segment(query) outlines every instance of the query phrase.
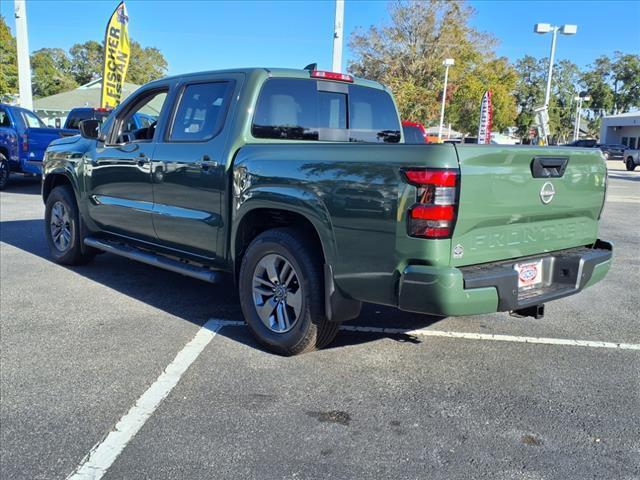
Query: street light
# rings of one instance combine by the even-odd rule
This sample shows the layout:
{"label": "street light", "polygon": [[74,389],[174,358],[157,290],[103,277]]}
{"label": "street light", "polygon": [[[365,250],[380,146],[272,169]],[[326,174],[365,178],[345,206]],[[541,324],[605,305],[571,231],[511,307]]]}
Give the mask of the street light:
{"label": "street light", "polygon": [[534,27],[534,32],[540,34],[544,34],[552,32],[552,40],[548,71],[544,106],[548,108],[550,99],[551,83],[553,66],[555,53],[557,34],[559,32],[564,35],[573,35],[577,33],[577,25],[566,24],[561,26],[555,26],[548,23],[537,23]]}
{"label": "street light", "polygon": [[582,105],[583,101],[587,101],[587,102],[591,100],[590,96],[586,95],[585,96],[579,95],[581,96],[575,96],[574,99],[577,103],[577,107],[575,124],[574,129],[574,136],[573,141],[578,140],[579,136],[580,123],[581,117],[581,113]]}
{"label": "street light", "polygon": [[443,65],[445,66],[445,72],[444,83],[441,108],[439,128],[438,135],[438,142],[441,142],[442,138],[442,133],[443,127],[445,106],[448,77],[448,71],[450,66],[454,65],[454,59],[448,58],[443,61]]}

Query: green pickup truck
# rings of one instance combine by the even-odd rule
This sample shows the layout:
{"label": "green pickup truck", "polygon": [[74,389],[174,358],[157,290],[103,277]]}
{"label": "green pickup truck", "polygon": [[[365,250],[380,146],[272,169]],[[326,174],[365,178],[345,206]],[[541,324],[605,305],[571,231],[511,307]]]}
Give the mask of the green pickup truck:
{"label": "green pickup truck", "polygon": [[[109,252],[210,282],[236,281],[245,321],[259,342],[275,352],[291,355],[323,347],[333,340],[342,322],[359,316],[362,301],[392,306],[403,310],[446,316],[473,315],[507,310],[522,316],[542,316],[544,302],[571,295],[603,279],[611,265],[612,245],[598,238],[598,223],[604,204],[608,176],[600,150],[586,149],[460,145],[404,145],[401,124],[391,93],[379,83],[325,71],[254,68],[191,74],[150,82],[128,98],[102,123],[88,119],[80,125],[81,136],[58,139],[49,146],[44,161],[42,194],[46,206],[45,233],[53,260],[66,265],[85,263],[101,252]],[[129,130],[136,113],[156,119],[147,127]]]}

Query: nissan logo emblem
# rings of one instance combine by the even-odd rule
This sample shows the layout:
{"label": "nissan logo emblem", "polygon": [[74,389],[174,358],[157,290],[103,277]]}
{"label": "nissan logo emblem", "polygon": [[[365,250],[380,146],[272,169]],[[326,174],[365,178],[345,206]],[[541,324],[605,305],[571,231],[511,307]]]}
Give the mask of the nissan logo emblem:
{"label": "nissan logo emblem", "polygon": [[540,196],[541,200],[544,204],[548,204],[553,200],[555,193],[555,189],[552,183],[550,182],[546,182],[542,187],[540,191]]}

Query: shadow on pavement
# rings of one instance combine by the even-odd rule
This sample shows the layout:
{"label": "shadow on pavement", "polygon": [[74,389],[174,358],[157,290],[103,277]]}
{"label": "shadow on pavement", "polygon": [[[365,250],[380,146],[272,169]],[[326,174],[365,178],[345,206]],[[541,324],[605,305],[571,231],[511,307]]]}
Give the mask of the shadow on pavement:
{"label": "shadow on pavement", "polygon": [[3,191],[7,193],[39,195],[41,194],[41,184],[39,179],[35,177],[25,177],[21,175],[11,175],[9,182]]}
{"label": "shadow on pavement", "polygon": [[[236,290],[231,277],[226,278],[219,284],[213,285],[113,255],[101,253],[88,265],[73,267],[65,267],[79,275],[194,324],[201,325],[211,318],[223,320],[243,319]],[[43,220],[0,221],[0,241],[51,262],[43,232]],[[365,304],[360,316],[346,324],[372,327],[413,329],[427,327],[443,318],[403,312],[394,308]],[[403,334],[366,333],[341,331],[329,348],[335,348],[371,342],[384,338],[391,338],[400,342],[419,343],[419,339]],[[251,347],[261,349],[245,327],[229,327],[222,329],[221,334]]]}

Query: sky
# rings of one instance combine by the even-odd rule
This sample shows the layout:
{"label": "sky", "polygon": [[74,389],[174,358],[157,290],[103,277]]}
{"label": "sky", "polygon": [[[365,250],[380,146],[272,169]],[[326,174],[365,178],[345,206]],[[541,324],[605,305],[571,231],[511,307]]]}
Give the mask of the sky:
{"label": "sky", "polygon": [[[334,11],[335,5],[332,0],[227,1],[127,0],[131,37],[145,46],[158,47],[168,60],[170,74],[226,68],[260,66],[301,68],[316,61],[321,69],[331,69]],[[627,53],[640,54],[640,1],[515,1],[470,0],[477,13],[471,23],[479,30],[491,33],[500,41],[496,53],[513,61],[527,54],[537,57],[548,56],[552,36],[533,34],[533,24],[541,22],[559,25],[569,23],[578,25],[577,36],[559,36],[556,55],[557,60],[568,59],[584,68],[600,55],[611,55],[617,50]],[[57,47],[65,49],[90,39],[102,41],[107,20],[119,2],[115,0],[26,0],[30,51],[46,47]],[[345,40],[344,65],[351,56],[348,46],[348,36],[356,29],[382,24],[389,21],[386,1],[345,0]],[[13,0],[1,0],[0,11],[15,33]]]}

